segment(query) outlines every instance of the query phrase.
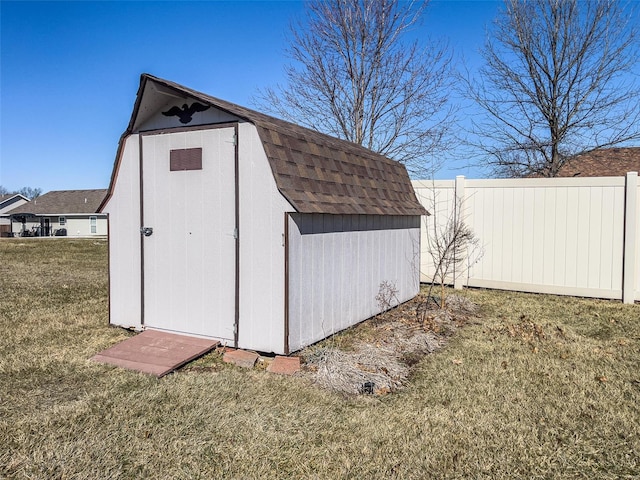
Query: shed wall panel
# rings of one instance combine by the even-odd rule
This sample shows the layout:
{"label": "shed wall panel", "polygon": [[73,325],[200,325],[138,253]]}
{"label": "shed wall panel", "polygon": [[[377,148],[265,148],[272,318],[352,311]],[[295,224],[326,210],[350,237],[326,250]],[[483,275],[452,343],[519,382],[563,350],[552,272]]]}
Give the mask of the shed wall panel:
{"label": "shed wall panel", "polygon": [[285,279],[285,249],[284,244],[285,212],[294,210],[278,191],[263,147],[253,124],[242,123],[238,125],[239,165],[239,222],[240,256],[239,347],[244,348],[284,354],[285,336],[285,314],[284,301]]}
{"label": "shed wall panel", "polygon": [[126,327],[141,328],[141,257],[140,218],[139,135],[131,135],[125,141],[113,193],[103,209],[103,212],[109,214],[109,242],[110,262],[109,266],[110,284],[110,323]]}
{"label": "shed wall panel", "polygon": [[[292,352],[380,313],[382,309],[377,297],[384,282],[398,290],[391,302],[392,306],[413,298],[419,291],[420,217],[392,217],[396,228],[382,228],[390,221],[389,217],[375,216],[360,216],[361,218],[339,218],[329,215],[314,216],[309,227],[310,215],[294,214],[289,217],[289,283],[290,287],[289,306],[289,345]],[[349,230],[343,227],[349,223],[354,227]],[[360,229],[360,225],[367,225],[369,229]],[[323,228],[318,227],[322,222]]]}

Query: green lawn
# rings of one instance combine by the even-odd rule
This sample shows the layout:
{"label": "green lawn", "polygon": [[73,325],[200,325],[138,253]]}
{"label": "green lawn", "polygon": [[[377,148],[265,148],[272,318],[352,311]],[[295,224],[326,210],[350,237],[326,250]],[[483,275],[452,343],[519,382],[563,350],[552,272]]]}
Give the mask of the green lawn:
{"label": "green lawn", "polygon": [[0,242],[0,478],[279,478],[586,478],[640,478],[640,306],[614,302],[469,289],[464,294],[481,306],[481,318],[458,330],[445,348],[421,360],[407,387],[394,395],[347,397],[318,388],[305,379],[275,376],[259,369],[248,371],[221,363],[214,353],[198,363],[208,368],[188,368],[160,380],[89,361],[90,356],[132,334],[108,326],[106,241],[47,239],[7,239]]}

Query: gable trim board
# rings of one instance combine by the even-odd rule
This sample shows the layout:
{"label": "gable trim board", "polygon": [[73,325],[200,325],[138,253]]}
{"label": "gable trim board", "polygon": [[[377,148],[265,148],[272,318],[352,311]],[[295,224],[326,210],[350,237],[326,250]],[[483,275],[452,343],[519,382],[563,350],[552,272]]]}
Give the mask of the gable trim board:
{"label": "gable trim board", "polygon": [[[110,323],[138,329],[153,328],[213,338],[232,346],[285,355],[380,312],[374,302],[380,282],[395,282],[401,291],[397,301],[408,300],[418,293],[419,245],[419,218],[427,211],[418,203],[404,166],[359,146],[300,127],[148,75],[143,75],[129,126],[120,139],[109,191],[100,209],[109,216],[110,250]],[[171,171],[171,150],[202,149],[202,169]],[[186,126],[179,118],[161,113],[197,102],[203,105]],[[148,237],[140,234],[142,226],[154,229]],[[340,284],[354,283],[360,289],[338,288]]]}

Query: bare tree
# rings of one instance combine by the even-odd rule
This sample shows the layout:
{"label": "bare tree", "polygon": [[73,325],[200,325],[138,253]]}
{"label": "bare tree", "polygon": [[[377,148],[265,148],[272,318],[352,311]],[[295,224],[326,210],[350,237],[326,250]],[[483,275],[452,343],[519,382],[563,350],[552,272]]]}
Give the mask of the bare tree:
{"label": "bare tree", "polygon": [[483,51],[485,66],[480,69],[480,80],[467,80],[471,96],[486,113],[486,121],[474,122],[473,131],[479,139],[475,146],[479,147],[495,172],[504,176],[538,175],[553,178],[566,161],[572,156],[599,148],[612,146],[640,138],[640,98],[635,68],[638,63],[637,32],[632,11],[615,0],[505,0],[505,7],[496,21]]}
{"label": "bare tree", "polygon": [[405,41],[410,31],[418,25],[428,1],[404,2],[397,0],[316,0],[308,3],[306,21],[292,25],[288,54],[293,62],[284,68],[287,85],[263,90],[254,102],[273,114],[325,133],[357,143],[405,164],[410,172],[424,175],[432,173],[438,166],[439,152],[445,147],[452,120],[452,110],[448,103],[451,80],[451,57],[445,44],[431,42]]}
{"label": "bare tree", "polygon": [[23,187],[20,189],[15,191],[15,193],[21,194],[26,197],[32,200],[40,196],[42,192],[42,189],[38,187]]}
{"label": "bare tree", "polygon": [[37,188],[31,187],[23,187],[17,190],[10,191],[6,188],[0,184],[0,194],[21,194],[27,198],[32,199],[36,198],[41,195],[43,189],[36,187]]}

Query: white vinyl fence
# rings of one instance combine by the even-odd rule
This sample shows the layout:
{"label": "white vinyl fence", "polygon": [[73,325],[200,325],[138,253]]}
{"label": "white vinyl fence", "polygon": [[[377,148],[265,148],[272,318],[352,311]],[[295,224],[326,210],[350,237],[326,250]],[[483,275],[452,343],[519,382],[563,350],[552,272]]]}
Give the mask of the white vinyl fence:
{"label": "white vinyl fence", "polygon": [[419,200],[432,215],[423,219],[421,246],[421,281],[430,283],[434,270],[426,236],[442,229],[450,217],[457,212],[478,238],[482,253],[477,249],[467,252],[457,271],[448,281],[458,288],[466,286],[615,299],[630,303],[640,299],[640,243],[638,215],[640,211],[637,172],[632,172],[623,177],[558,178],[550,179],[501,179],[467,180],[462,175],[451,181],[414,181],[413,185]]}

